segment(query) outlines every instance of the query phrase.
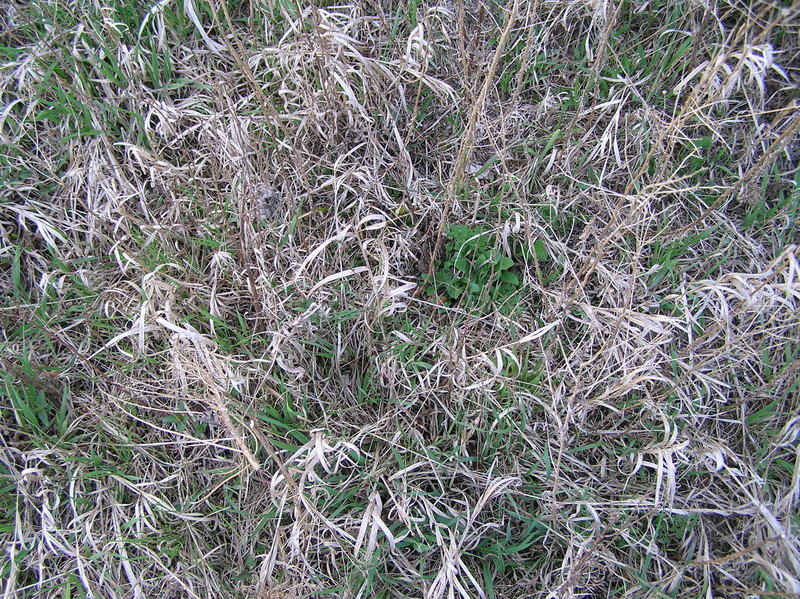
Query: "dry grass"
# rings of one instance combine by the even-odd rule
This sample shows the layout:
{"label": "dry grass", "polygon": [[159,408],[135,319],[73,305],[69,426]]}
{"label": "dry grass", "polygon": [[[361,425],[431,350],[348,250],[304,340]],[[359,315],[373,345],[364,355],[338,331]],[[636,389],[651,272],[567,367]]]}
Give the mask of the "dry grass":
{"label": "dry grass", "polygon": [[[800,181],[798,170],[799,7],[743,3],[562,1],[319,5],[277,1],[124,3],[58,2],[9,3],[0,17],[1,62],[0,309],[0,476],[2,597],[426,597],[800,597],[799,437]],[[459,242],[453,224],[471,227]]]}

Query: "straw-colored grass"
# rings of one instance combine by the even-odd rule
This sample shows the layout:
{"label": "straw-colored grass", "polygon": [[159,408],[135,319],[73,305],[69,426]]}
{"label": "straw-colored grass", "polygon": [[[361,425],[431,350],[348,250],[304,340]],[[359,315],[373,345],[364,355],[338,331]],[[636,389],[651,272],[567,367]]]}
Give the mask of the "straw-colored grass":
{"label": "straw-colored grass", "polygon": [[308,4],[280,0],[151,2],[34,0],[8,3],[0,16],[0,362],[0,594],[4,597],[180,598],[445,597],[800,597],[800,375],[799,135],[800,11],[796,3],[554,1]]}

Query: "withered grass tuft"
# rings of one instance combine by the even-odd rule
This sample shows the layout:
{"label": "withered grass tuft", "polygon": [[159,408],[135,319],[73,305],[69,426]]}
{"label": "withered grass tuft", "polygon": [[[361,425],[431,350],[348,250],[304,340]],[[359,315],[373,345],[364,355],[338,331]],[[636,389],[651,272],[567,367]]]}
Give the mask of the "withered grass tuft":
{"label": "withered grass tuft", "polygon": [[5,598],[351,598],[786,597],[799,595],[800,359],[799,140],[800,15],[797,3],[569,0],[312,4],[280,0],[152,2],[33,0],[5,3],[0,16],[0,513],[0,595]]}

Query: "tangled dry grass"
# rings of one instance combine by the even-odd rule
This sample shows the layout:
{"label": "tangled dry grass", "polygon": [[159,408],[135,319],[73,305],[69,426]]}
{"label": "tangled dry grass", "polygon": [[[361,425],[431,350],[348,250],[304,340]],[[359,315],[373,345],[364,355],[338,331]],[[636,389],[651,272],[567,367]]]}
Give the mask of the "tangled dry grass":
{"label": "tangled dry grass", "polygon": [[[800,597],[798,382],[800,267],[798,260],[800,21],[798,6],[723,1],[662,3],[596,0],[320,5],[275,1],[126,3],[56,0],[7,5],[2,19],[0,242],[0,360],[0,481],[3,597],[16,597],[481,597]],[[503,258],[480,280],[477,262],[457,274],[442,268],[453,223],[471,227],[456,261],[485,237]],[[489,300],[470,306],[458,283]]]}

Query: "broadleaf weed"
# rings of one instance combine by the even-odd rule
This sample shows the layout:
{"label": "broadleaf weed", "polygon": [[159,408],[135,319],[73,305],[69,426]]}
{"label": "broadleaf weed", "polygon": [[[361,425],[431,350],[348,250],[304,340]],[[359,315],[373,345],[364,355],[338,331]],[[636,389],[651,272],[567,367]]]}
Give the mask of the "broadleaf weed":
{"label": "broadleaf weed", "polygon": [[426,283],[426,290],[429,296],[437,296],[452,305],[460,305],[467,309],[478,311],[485,311],[492,305],[496,305],[502,313],[510,314],[517,305],[522,284],[519,270],[515,265],[515,259],[504,254],[491,237],[491,230],[454,224],[449,226],[446,231],[447,241],[444,245],[443,256],[436,261],[434,276]]}

